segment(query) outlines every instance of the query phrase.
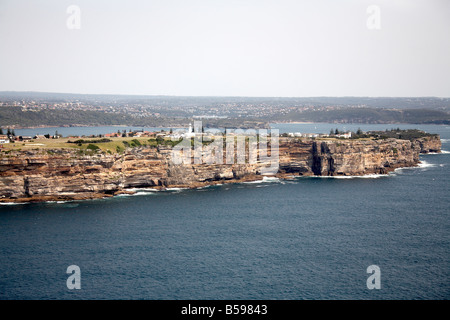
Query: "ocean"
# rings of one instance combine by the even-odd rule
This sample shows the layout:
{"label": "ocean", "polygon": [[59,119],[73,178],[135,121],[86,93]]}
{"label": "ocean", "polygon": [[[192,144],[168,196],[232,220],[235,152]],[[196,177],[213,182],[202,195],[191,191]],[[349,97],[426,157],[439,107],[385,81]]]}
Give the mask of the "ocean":
{"label": "ocean", "polygon": [[[309,177],[290,180],[266,179],[260,182],[219,185],[195,190],[174,189],[159,192],[143,190],[135,195],[98,200],[53,203],[0,205],[0,299],[148,299],[155,300],[178,299],[246,299],[281,300],[328,299],[450,299],[450,220],[449,214],[450,174],[450,126],[429,125],[273,124],[281,132],[328,132],[332,129],[347,130],[374,130],[416,128],[441,135],[444,153],[421,155],[422,164],[416,168],[398,169],[392,174],[363,177],[328,178]],[[367,286],[367,268],[372,265],[379,266],[381,288],[369,290]],[[66,282],[70,275],[65,272],[70,265],[79,266],[81,289],[68,289]],[[90,132],[107,133],[93,127]]]}

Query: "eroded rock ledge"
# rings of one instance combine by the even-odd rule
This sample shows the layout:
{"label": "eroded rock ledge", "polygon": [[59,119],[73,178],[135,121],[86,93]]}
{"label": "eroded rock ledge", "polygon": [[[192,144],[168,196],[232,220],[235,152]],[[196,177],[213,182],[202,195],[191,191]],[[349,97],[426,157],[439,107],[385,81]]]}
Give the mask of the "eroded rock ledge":
{"label": "eroded rock ledge", "polygon": [[[6,154],[2,152],[0,158],[0,202],[24,202],[57,201],[103,198],[129,192],[129,188],[153,188],[160,189],[176,187],[196,188],[214,184],[249,181],[262,179],[261,170],[265,163],[249,164],[212,164],[174,165],[171,159],[171,148],[140,147],[128,149],[122,154],[96,154],[89,156],[78,154],[77,150],[72,149],[17,151]],[[419,153],[440,152],[441,142],[438,136],[418,138],[412,141],[396,139],[376,140],[299,140],[292,138],[280,138],[279,169],[275,176],[282,178],[297,176],[322,176],[384,174],[400,167],[416,166],[419,162]]]}

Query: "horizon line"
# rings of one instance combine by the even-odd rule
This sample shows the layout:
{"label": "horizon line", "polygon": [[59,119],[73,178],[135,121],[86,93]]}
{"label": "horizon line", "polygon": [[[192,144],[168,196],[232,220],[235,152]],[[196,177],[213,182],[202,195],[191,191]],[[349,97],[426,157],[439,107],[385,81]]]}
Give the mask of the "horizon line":
{"label": "horizon line", "polygon": [[88,95],[97,96],[101,95],[106,96],[124,96],[167,97],[182,97],[205,98],[288,98],[286,99],[293,98],[376,98],[425,98],[450,99],[450,96],[445,97],[443,96],[358,96],[354,95],[332,96],[323,95],[313,96],[262,96],[240,95],[181,95],[159,94],[139,94],[135,93],[131,94],[123,93],[88,93],[66,92],[38,91],[26,90],[27,91],[5,90],[1,90],[0,94],[7,93],[28,93],[47,94],[70,95]]}

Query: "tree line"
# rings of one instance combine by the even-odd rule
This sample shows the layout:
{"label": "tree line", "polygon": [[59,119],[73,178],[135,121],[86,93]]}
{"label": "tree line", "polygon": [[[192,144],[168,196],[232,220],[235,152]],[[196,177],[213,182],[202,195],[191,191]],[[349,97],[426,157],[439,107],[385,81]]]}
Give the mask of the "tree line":
{"label": "tree line", "polygon": [[11,136],[15,136],[15,132],[13,128],[12,130],[9,128],[7,128],[6,133],[4,132],[3,128],[0,128],[0,135],[5,135],[5,133],[8,137]]}

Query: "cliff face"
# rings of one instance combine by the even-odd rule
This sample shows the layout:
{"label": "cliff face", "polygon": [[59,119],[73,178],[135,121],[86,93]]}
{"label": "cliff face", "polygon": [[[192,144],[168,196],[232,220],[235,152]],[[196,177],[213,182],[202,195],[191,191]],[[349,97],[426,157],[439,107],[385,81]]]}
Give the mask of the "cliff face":
{"label": "cliff face", "polygon": [[439,137],[432,136],[430,137],[424,137],[416,139],[413,142],[414,148],[418,149],[420,152],[425,154],[428,153],[432,153],[430,152],[436,153],[441,152],[442,143]]}
{"label": "cliff face", "polygon": [[[18,202],[85,199],[106,197],[125,192],[130,188],[199,187],[216,183],[245,181],[261,179],[262,163],[250,164],[210,164],[174,165],[171,158],[172,151],[168,148],[164,149],[142,147],[127,150],[124,154],[96,154],[89,156],[78,154],[78,150],[71,149],[55,150],[16,151],[9,154],[2,153],[0,159],[0,202]],[[280,138],[279,155],[279,168],[277,176],[282,177],[297,175],[360,175],[374,173],[386,173],[396,168],[416,165],[419,160],[419,153],[440,152],[440,137],[426,137],[416,141],[392,139],[382,140],[306,140],[302,142],[292,139]]]}
{"label": "cliff face", "polygon": [[410,141],[404,140],[389,139],[387,140],[351,140],[329,141],[317,141],[310,142],[309,147],[299,145],[297,152],[286,152],[285,157],[281,158],[280,170],[283,171],[301,175],[325,175],[329,176],[344,175],[359,175],[377,173],[386,173],[398,167],[412,166],[417,164],[419,155],[419,150],[413,147]]}

